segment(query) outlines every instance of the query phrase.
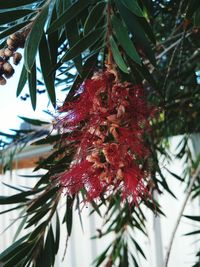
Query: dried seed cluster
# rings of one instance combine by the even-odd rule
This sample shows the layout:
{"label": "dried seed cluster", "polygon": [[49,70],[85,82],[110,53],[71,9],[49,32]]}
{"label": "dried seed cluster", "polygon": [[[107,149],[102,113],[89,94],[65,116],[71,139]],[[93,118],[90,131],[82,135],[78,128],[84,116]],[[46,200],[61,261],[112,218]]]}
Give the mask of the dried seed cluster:
{"label": "dried seed cluster", "polygon": [[16,32],[9,36],[9,37],[7,40],[7,47],[4,47],[6,48],[0,50],[0,85],[5,85],[6,83],[6,79],[9,79],[14,73],[14,69],[13,67],[9,61],[12,56],[13,63],[14,65],[18,65],[21,60],[22,56],[21,53],[17,52],[16,52],[18,48],[22,48],[24,47],[25,39],[23,32]]}

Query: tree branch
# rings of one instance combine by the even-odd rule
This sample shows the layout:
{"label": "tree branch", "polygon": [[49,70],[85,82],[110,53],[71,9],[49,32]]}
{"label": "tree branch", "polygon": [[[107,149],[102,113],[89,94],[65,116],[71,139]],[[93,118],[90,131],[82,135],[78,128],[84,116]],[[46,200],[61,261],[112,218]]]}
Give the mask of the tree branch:
{"label": "tree branch", "polygon": [[200,172],[200,166],[199,164],[195,172],[192,177],[188,188],[186,194],[185,198],[180,211],[178,216],[173,230],[172,233],[169,244],[166,254],[165,265],[165,267],[169,266],[168,265],[168,263],[172,247],[175,236],[177,230],[182,216],[188,200],[192,191],[192,188]]}

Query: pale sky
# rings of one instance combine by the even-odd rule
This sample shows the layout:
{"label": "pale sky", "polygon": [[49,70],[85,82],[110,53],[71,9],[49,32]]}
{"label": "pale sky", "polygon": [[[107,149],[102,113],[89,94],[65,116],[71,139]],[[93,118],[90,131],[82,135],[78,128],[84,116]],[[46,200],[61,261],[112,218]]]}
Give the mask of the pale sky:
{"label": "pale sky", "polygon": [[[15,67],[15,74],[11,78],[7,80],[7,84],[4,86],[0,86],[0,131],[7,132],[10,128],[14,129],[18,129],[22,120],[16,116],[20,116],[29,117],[35,119],[48,120],[48,122],[51,118],[50,116],[43,112],[43,110],[47,110],[47,107],[52,113],[53,109],[52,106],[48,106],[48,98],[46,93],[37,95],[37,104],[36,111],[33,111],[29,97],[26,101],[21,100],[20,97],[16,98],[16,92],[17,86],[23,63],[19,63],[21,64]],[[28,87],[27,84],[21,94],[23,97],[28,91]],[[62,101],[64,94],[59,93],[59,101]]]}

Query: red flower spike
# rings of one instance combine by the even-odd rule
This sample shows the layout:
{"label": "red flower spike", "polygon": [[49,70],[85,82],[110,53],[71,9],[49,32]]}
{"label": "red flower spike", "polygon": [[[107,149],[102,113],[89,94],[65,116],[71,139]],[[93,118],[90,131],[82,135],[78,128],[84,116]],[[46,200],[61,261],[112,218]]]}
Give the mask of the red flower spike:
{"label": "red flower spike", "polygon": [[121,83],[115,80],[115,76],[111,73],[107,71],[95,74],[91,79],[85,81],[81,86],[76,95],[76,100],[65,104],[60,110],[61,114],[58,125],[62,128],[64,133],[69,131],[71,137],[63,138],[62,142],[66,143],[74,141],[73,145],[76,151],[74,158],[69,169],[60,175],[60,182],[69,194],[73,194],[77,193],[84,188],[88,196],[88,201],[97,199],[102,193],[111,194],[120,190],[122,199],[126,199],[131,203],[137,203],[142,198],[149,195],[147,187],[149,177],[148,171],[141,168],[143,162],[148,158],[149,152],[144,140],[144,132],[149,131],[150,127],[149,121],[152,113],[147,104],[143,88],[139,85],[133,85],[127,82]]}

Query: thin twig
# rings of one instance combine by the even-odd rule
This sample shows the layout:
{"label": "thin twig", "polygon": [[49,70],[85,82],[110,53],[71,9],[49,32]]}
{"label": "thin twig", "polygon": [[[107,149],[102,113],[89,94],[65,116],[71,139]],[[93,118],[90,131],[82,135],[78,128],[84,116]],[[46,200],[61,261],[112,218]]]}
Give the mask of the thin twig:
{"label": "thin twig", "polygon": [[172,247],[175,236],[177,230],[182,216],[188,200],[192,191],[193,186],[196,180],[199,175],[200,171],[200,166],[199,164],[195,172],[192,177],[188,188],[186,194],[185,198],[180,211],[178,216],[173,230],[172,233],[169,244],[166,254],[165,265],[165,267],[169,266],[168,265],[168,263]]}

